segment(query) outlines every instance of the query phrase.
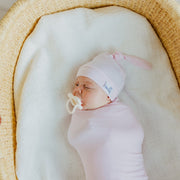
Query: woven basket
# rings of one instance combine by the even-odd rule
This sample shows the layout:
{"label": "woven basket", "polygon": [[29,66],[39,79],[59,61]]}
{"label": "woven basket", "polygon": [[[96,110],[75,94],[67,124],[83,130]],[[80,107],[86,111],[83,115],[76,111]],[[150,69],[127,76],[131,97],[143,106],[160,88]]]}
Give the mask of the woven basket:
{"label": "woven basket", "polygon": [[28,36],[32,31],[40,18],[45,15],[80,7],[91,8],[90,9],[114,5],[127,8],[146,17],[151,24],[157,34],[169,56],[171,62],[171,66],[177,80],[177,86],[180,85],[180,7],[175,0],[102,0],[75,0],[71,1],[59,0],[18,0],[9,10],[0,23],[0,115],[2,119],[0,127],[0,180],[16,180],[15,165],[16,135],[16,118],[14,106],[13,85],[14,74],[17,61],[24,42]]}

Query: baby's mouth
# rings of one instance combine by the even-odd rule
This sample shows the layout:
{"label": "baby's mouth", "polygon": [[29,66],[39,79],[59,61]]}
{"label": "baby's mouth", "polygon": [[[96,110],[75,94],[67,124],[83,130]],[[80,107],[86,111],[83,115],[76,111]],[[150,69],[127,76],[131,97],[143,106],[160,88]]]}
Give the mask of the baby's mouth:
{"label": "baby's mouth", "polygon": [[84,104],[85,105],[83,101],[81,101],[81,104],[84,108]]}

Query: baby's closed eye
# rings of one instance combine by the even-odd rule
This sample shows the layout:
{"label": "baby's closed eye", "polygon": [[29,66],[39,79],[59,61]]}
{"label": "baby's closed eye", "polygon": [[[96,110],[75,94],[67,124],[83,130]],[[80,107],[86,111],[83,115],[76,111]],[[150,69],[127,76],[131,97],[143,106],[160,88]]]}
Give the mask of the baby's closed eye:
{"label": "baby's closed eye", "polygon": [[[90,86],[89,86],[85,84],[82,86],[86,89],[91,89]],[[79,86],[79,83],[75,83],[75,86]]]}
{"label": "baby's closed eye", "polygon": [[87,86],[85,85],[84,84],[84,88],[89,89],[91,88]]}

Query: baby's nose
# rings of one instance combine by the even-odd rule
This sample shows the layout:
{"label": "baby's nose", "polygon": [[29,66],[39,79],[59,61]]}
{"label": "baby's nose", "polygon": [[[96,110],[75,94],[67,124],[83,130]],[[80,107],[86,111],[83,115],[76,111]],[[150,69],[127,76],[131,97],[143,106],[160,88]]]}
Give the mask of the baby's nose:
{"label": "baby's nose", "polygon": [[79,87],[75,87],[75,89],[73,91],[73,95],[80,97],[81,97],[82,89]]}

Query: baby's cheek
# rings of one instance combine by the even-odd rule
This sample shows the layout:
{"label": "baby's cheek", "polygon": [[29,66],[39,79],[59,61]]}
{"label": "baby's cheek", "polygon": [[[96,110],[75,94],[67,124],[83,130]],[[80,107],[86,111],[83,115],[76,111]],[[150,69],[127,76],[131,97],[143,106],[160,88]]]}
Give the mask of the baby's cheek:
{"label": "baby's cheek", "polygon": [[84,96],[84,101],[85,103],[91,105],[89,104],[94,104],[95,96],[95,95],[91,93],[87,93],[85,97]]}
{"label": "baby's cheek", "polygon": [[92,103],[93,99],[94,98],[90,95],[87,95],[85,98],[86,103]]}

